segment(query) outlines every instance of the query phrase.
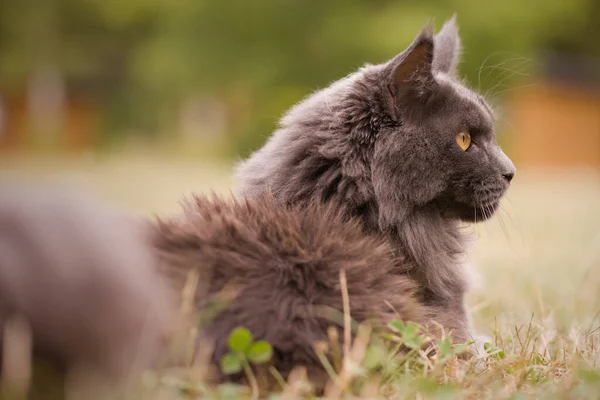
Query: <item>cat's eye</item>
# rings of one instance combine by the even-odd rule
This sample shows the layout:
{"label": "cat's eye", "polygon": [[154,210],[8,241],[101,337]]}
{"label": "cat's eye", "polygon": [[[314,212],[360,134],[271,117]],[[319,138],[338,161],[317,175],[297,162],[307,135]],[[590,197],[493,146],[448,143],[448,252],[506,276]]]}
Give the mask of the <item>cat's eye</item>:
{"label": "cat's eye", "polygon": [[457,143],[462,150],[467,151],[471,145],[471,137],[468,131],[464,130],[457,134],[456,139]]}

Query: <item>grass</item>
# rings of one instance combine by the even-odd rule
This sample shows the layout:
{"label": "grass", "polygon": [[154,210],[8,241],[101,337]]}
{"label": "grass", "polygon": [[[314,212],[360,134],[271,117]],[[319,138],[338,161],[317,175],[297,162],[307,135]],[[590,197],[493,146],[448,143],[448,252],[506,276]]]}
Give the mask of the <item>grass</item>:
{"label": "grass", "polygon": [[[428,359],[417,352],[402,361],[373,346],[375,335],[365,328],[353,344],[340,339],[342,346],[351,346],[355,359],[343,360],[331,369],[341,383],[333,391],[337,397],[379,398],[502,398],[509,399],[542,398],[599,398],[600,394],[600,208],[600,174],[588,172],[531,171],[518,174],[498,216],[488,223],[474,227],[478,238],[470,252],[472,261],[481,278],[468,298],[477,330],[491,338],[492,354],[461,364],[451,357],[442,362]],[[144,215],[169,213],[178,210],[177,198],[185,193],[213,189],[220,193],[227,193],[232,184],[231,165],[185,161],[181,162],[132,156],[107,158],[0,160],[0,178],[36,180],[72,181],[92,189],[110,202]],[[224,385],[216,389],[205,389],[200,379],[192,378],[191,370],[167,374],[159,392],[166,398],[192,398],[193,394],[208,390],[212,398],[246,398],[251,396],[250,389]],[[281,397],[292,398],[302,392],[303,382],[299,371]],[[375,372],[354,367],[380,365]],[[397,332],[394,341],[407,340],[405,333]]]}

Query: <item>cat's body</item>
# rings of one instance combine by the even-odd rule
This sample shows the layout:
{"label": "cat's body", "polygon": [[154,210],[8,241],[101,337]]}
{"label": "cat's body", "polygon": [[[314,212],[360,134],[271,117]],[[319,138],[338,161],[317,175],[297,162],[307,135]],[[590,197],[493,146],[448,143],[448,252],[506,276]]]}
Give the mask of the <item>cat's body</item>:
{"label": "cat's body", "polygon": [[[366,233],[384,235],[402,261],[398,271],[416,279],[420,283],[419,296],[425,304],[443,308],[452,316],[450,326],[457,341],[469,339],[469,320],[462,301],[469,282],[464,266],[465,240],[459,228],[460,221],[476,222],[491,216],[514,174],[514,167],[495,142],[493,134],[493,113],[482,97],[466,88],[454,75],[461,47],[455,22],[451,19],[435,38],[427,27],[405,51],[387,63],[366,67],[307,98],[289,111],[264,147],[238,166],[239,194],[253,195],[269,189],[284,204],[301,204],[317,199],[333,204],[347,216],[360,219]],[[473,144],[468,152],[459,149],[454,136],[463,130],[473,133]]]}
{"label": "cat's body", "polygon": [[441,334],[432,321],[446,318],[418,302],[415,296],[417,283],[405,275],[396,273],[400,263],[393,255],[391,247],[377,235],[364,235],[358,220],[345,221],[344,215],[333,207],[316,203],[293,207],[282,204],[264,192],[252,199],[234,201],[198,196],[185,203],[183,216],[156,222],[154,246],[161,262],[162,270],[166,271],[174,287],[183,287],[191,268],[197,266],[199,287],[196,293],[196,305],[201,311],[230,286],[239,290],[225,309],[204,325],[199,345],[214,344],[213,362],[217,366],[221,356],[228,352],[227,337],[234,328],[241,326],[250,330],[256,339],[267,340],[274,348],[273,364],[284,377],[296,366],[305,366],[313,380],[323,384],[327,377],[313,349],[316,341],[328,341],[327,331],[330,326],[337,327],[342,337],[342,292],[340,271],[344,271],[347,282],[350,316],[358,323],[370,321],[376,324],[385,324],[393,319],[416,322],[430,329],[433,334]]}

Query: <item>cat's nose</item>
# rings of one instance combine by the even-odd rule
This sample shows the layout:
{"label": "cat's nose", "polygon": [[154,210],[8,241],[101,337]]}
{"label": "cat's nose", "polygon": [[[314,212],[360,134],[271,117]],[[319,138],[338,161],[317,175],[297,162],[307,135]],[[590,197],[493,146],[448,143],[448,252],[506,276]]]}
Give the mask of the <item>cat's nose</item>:
{"label": "cat's nose", "polygon": [[509,183],[511,182],[516,172],[516,168],[508,156],[496,145],[492,149],[492,154],[494,159],[497,164],[499,171],[505,180]]}

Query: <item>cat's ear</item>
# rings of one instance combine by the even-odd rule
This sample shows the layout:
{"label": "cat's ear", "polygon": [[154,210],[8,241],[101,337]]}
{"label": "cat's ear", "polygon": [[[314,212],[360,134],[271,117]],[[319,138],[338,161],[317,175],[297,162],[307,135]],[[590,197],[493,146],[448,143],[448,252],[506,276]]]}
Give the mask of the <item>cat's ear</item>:
{"label": "cat's ear", "polygon": [[459,62],[461,51],[461,42],[458,31],[458,27],[456,21],[456,15],[455,15],[445,23],[442,28],[434,38],[435,48],[433,60],[433,68],[434,70],[454,75],[456,74],[456,69]]}
{"label": "cat's ear", "polygon": [[407,49],[388,62],[384,71],[388,82],[389,96],[389,105],[392,112],[396,117],[401,103],[410,95],[412,99],[424,96],[430,88],[431,84],[435,82],[433,78],[432,69],[434,54],[434,42],[432,25],[428,23],[425,26]]}

